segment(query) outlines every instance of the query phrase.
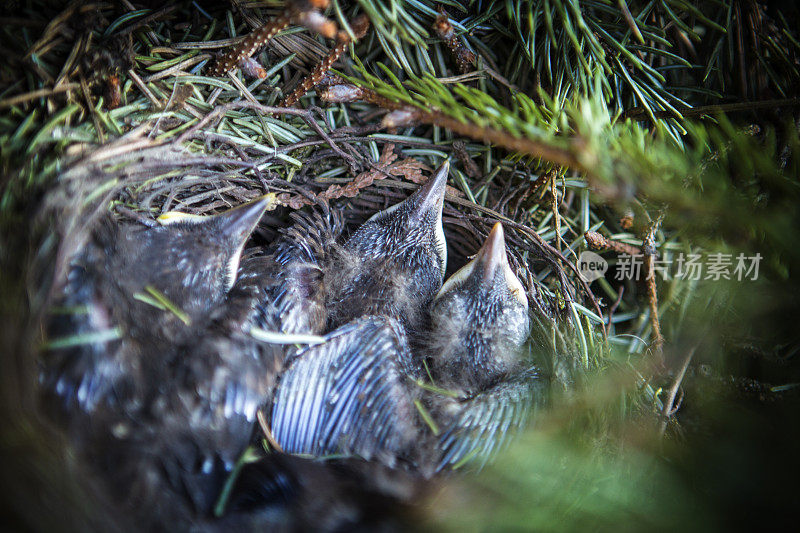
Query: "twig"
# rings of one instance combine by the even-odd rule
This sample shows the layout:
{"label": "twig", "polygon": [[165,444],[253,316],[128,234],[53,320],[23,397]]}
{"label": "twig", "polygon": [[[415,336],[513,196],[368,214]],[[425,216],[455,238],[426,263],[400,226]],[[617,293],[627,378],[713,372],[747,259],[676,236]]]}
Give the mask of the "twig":
{"label": "twig", "polygon": [[359,166],[355,159],[349,154],[345,153],[321,127],[313,118],[311,114],[312,110],[318,110],[324,117],[324,113],[317,107],[309,108],[307,115],[303,115],[304,120],[322,139],[326,141],[333,150],[346,161],[352,173],[357,172]]}
{"label": "twig", "polygon": [[[761,109],[768,109],[780,107],[791,107],[800,106],[800,98],[790,98],[766,100],[713,105],[690,108],[677,108],[677,110],[683,118],[691,118],[706,115],[745,111],[753,111]],[[638,120],[648,114],[642,107],[634,107],[623,112],[620,118],[623,120],[629,118],[633,120]],[[658,119],[669,118],[675,117],[675,113],[670,111],[662,111],[654,113],[654,117]]]}
{"label": "twig", "polygon": [[53,88],[44,88],[19,95],[0,101],[0,109],[13,106],[28,101],[43,97],[49,97],[56,94],[73,90],[80,88],[80,83],[64,83]]}
{"label": "twig", "polygon": [[[319,83],[334,63],[352,42],[350,37],[346,32],[340,31],[338,35],[339,42],[330,52],[326,57],[319,62],[311,73],[303,79],[301,83],[285,98],[277,105],[280,107],[291,107],[307,92],[315,85]],[[351,26],[357,40],[363,38],[369,27],[369,18],[365,15],[361,15],[352,22]]]}
{"label": "twig", "polygon": [[662,335],[658,313],[657,289],[655,275],[655,258],[657,254],[655,244],[655,235],[659,228],[664,217],[663,211],[655,221],[651,224],[643,241],[644,263],[645,270],[647,275],[646,280],[653,335],[653,347],[656,353],[660,356],[662,349],[664,340]]}
{"label": "twig", "polygon": [[591,170],[584,167],[574,154],[579,152],[583,142],[579,137],[572,140],[574,147],[571,151],[544,142],[536,141],[522,137],[516,137],[506,131],[464,123],[438,112],[430,112],[422,111],[419,116],[421,122],[443,127],[458,134],[488,143],[492,143],[512,151],[521,153],[544,159],[557,165],[581,169],[592,175]]}
{"label": "twig", "polygon": [[114,208],[119,213],[147,227],[156,227],[160,224],[158,222],[138,212],[128,208],[120,204],[116,204]]}
{"label": "twig", "polygon": [[556,183],[557,171],[554,169],[548,173],[550,180],[550,189],[552,198],[551,207],[553,218],[556,242],[557,248],[560,253],[562,241],[560,230],[561,224],[561,219],[559,211],[558,193]]}
{"label": "twig", "polygon": [[347,84],[328,87],[321,95],[323,101],[334,103],[348,102],[362,100],[392,111],[383,118],[382,125],[387,128],[394,128],[422,123],[440,126],[460,135],[488,143],[492,143],[512,151],[543,159],[563,167],[569,167],[581,170],[590,176],[594,175],[593,169],[581,162],[577,154],[583,153],[585,142],[579,137],[574,137],[569,141],[571,146],[567,149],[543,142],[515,136],[503,130],[461,122],[439,111],[433,111],[409,105],[404,102],[396,102],[384,97],[369,89]]}
{"label": "twig", "polygon": [[440,14],[436,18],[432,27],[440,39],[444,40],[454,57],[461,73],[467,73],[471,68],[472,64],[476,61],[476,57],[475,53],[466,48],[456,35],[455,31],[443,6],[439,5],[438,10]]}
{"label": "twig", "polygon": [[[173,86],[170,96],[164,108],[164,111],[169,111],[173,107],[175,99],[181,89],[184,90],[190,86],[184,85],[180,85],[176,83]],[[149,134],[149,137],[154,137],[158,133],[162,119],[164,116],[162,113],[157,119],[152,129]],[[180,101],[182,99],[179,96],[178,100]],[[182,98],[183,102],[187,98]]]}
{"label": "twig", "polygon": [[218,58],[208,72],[207,75],[216,77],[223,76],[238,66],[242,60],[249,58],[254,54],[256,50],[265,44],[290,24],[291,18],[287,10],[262,27],[255,30],[249,34],[241,41]]}
{"label": "twig", "polygon": [[157,145],[161,144],[148,138],[134,139],[136,140],[122,139],[117,142],[111,142],[94,151],[87,155],[85,161],[97,162],[147,148],[159,146]]}
{"label": "twig", "polygon": [[336,24],[328,20],[315,9],[328,7],[328,0],[290,0],[283,12],[260,28],[256,29],[225,53],[220,56],[208,72],[208,76],[222,76],[234,69],[244,60],[248,59],[260,48],[293,22],[301,24],[325,36],[330,38],[336,35]]}
{"label": "twig", "polygon": [[131,79],[134,83],[145,95],[149,99],[156,109],[161,109],[161,103],[145,84],[135,71],[132,69],[128,70],[128,74]]}
{"label": "twig", "polygon": [[98,140],[101,145],[105,143],[105,135],[100,123],[97,113],[92,103],[89,88],[85,78],[82,74],[80,77],[81,90],[87,107],[87,110],[91,117],[96,132],[98,136]]}
{"label": "twig", "polygon": [[282,448],[275,439],[263,413],[260,409],[257,412],[257,418],[258,422],[263,434],[270,445],[275,450],[279,452],[283,452]]}
{"label": "twig", "polygon": [[666,400],[663,404],[661,415],[660,435],[664,436],[668,422],[678,409],[674,405],[678,390],[687,370],[691,360],[697,348],[695,345],[685,356],[681,366],[668,392]]}
{"label": "twig", "polygon": [[250,91],[242,82],[233,72],[228,72],[227,76],[231,81],[235,87],[239,90],[240,94],[244,96],[244,98],[251,102],[251,103],[258,104],[258,102],[255,97]]}
{"label": "twig", "polygon": [[642,250],[635,246],[608,238],[598,232],[590,231],[584,234],[584,237],[588,245],[595,250],[610,250],[621,254],[625,254],[633,256],[637,256],[642,254]]}
{"label": "twig", "polygon": [[624,285],[620,285],[619,293],[615,301],[611,307],[608,312],[607,326],[610,327],[614,313],[615,313],[621,302],[625,291]]}
{"label": "twig", "polygon": [[430,170],[429,168],[414,158],[407,158],[398,161],[398,156],[394,151],[395,145],[391,143],[386,143],[381,154],[379,161],[368,170],[359,174],[353,180],[347,180],[344,186],[336,184],[331,185],[323,191],[317,194],[312,193],[290,196],[286,193],[279,195],[278,202],[295,210],[307,205],[312,205],[343,197],[351,198],[357,196],[359,191],[372,185],[375,180],[380,180],[393,176],[403,176],[416,184],[424,181],[422,170]]}
{"label": "twig", "polygon": [[477,165],[470,157],[466,149],[466,144],[461,140],[455,140],[452,144],[455,154],[461,162],[464,169],[465,174],[472,179],[477,179],[480,177],[481,173]]}

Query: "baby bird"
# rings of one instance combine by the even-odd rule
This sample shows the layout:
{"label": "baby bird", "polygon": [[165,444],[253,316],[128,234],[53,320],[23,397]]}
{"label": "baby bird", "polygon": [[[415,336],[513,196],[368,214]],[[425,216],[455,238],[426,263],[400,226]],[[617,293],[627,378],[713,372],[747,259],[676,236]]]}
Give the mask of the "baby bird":
{"label": "baby bird", "polygon": [[323,334],[328,316],[325,304],[326,289],[324,281],[324,267],[329,258],[329,253],[344,228],[340,212],[331,210],[323,205],[323,212],[304,213],[296,212],[291,215],[295,223],[283,231],[279,239],[266,250],[266,255],[259,255],[246,258],[242,270],[251,272],[260,291],[259,299],[253,325],[264,330],[277,331],[286,334]]}
{"label": "baby bird", "polygon": [[424,185],[404,201],[371,217],[341,246],[332,253],[332,259],[325,272],[325,279],[330,328],[335,328],[361,316],[372,315],[384,315],[398,319],[407,332],[412,335],[421,328],[425,309],[441,286],[445,270],[447,255],[442,223],[442,212],[449,165],[446,161]]}
{"label": "baby bird", "polygon": [[442,452],[435,467],[439,470],[476,456],[484,462],[502,442],[510,430],[523,425],[537,390],[542,387],[537,370],[524,362],[521,352],[529,333],[528,303],[524,287],[508,265],[502,225],[497,222],[475,257],[446,281],[434,300],[431,310],[431,327],[423,353],[432,378],[437,386],[454,392],[456,397],[426,392],[426,402],[431,408],[431,414],[441,430],[436,447]]}
{"label": "baby bird", "polygon": [[487,459],[509,431],[523,424],[535,389],[540,386],[535,369],[526,368],[520,353],[529,329],[528,305],[524,289],[508,265],[502,228],[498,223],[475,258],[446,282],[432,304],[430,326],[417,359],[424,359],[435,386],[424,384],[416,359],[412,358],[401,323],[390,317],[367,316],[350,323],[327,335],[324,342],[297,353],[281,379],[272,408],[272,431],[278,443],[287,452],[322,456],[334,454],[354,455],[391,465],[410,465],[425,477],[474,456]]}
{"label": "baby bird", "polygon": [[161,368],[171,347],[191,337],[206,322],[209,311],[223,300],[233,284],[244,244],[273,199],[270,195],[214,216],[199,217],[178,213],[169,213],[160,217],[158,226],[150,227],[118,224],[109,217],[99,223],[82,252],[73,262],[47,331],[49,351],[42,358],[41,381],[44,393],[69,413],[92,413],[100,404],[120,408],[126,404],[139,405],[143,389],[156,386]]}
{"label": "baby bird", "polygon": [[199,216],[176,212],[168,212],[158,218],[159,225],[153,228],[129,227],[117,230],[115,243],[106,249],[110,264],[108,271],[117,279],[113,281],[129,294],[135,294],[147,285],[154,287],[191,317],[200,317],[222,300],[234,284],[244,245],[266,210],[274,204],[274,195],[269,194],[214,216]]}
{"label": "baby bird", "polygon": [[[207,516],[229,471],[250,440],[257,410],[268,398],[283,357],[246,334],[245,325],[251,321],[258,292],[249,274],[235,279],[244,244],[273,199],[263,198],[212,217],[196,217],[174,212],[160,217],[158,227],[114,226],[109,219],[94,235],[82,254],[74,261],[63,300],[67,305],[84,307],[55,321],[55,326],[74,336],[67,342],[54,340],[55,348],[43,355],[44,397],[61,408],[61,417],[74,446],[93,474],[105,482],[105,490],[145,529],[168,523],[187,529],[198,517]],[[112,327],[116,334],[104,339],[101,334]]]}
{"label": "baby bird", "polygon": [[189,524],[197,518],[208,517],[235,462],[251,440],[257,410],[271,397],[288,350],[280,345],[256,340],[256,329],[287,334],[321,334],[326,322],[322,267],[327,252],[342,230],[340,214],[324,207],[323,211],[310,214],[293,213],[294,222],[266,251],[254,250],[242,259],[236,282],[224,303],[212,311],[210,327],[182,348],[146,421],[132,435],[123,463],[130,465],[128,506],[132,508],[143,507],[158,512],[156,522]]}
{"label": "baby bird", "polygon": [[278,347],[259,343],[247,333],[257,301],[258,289],[250,276],[241,275],[223,303],[211,311],[209,326],[190,341],[178,347],[168,370],[161,374],[157,393],[132,417],[114,419],[113,431],[94,442],[91,459],[96,463],[101,456],[100,469],[126,510],[135,516],[142,529],[155,529],[168,523],[182,531],[209,517],[225,483],[237,460],[251,442],[258,410],[269,398],[283,361],[283,351]]}
{"label": "baby bird", "polygon": [[468,395],[488,388],[519,366],[520,349],[529,335],[528,301],[524,287],[508,265],[503,229],[501,223],[496,223],[482,247],[473,259],[449,278],[436,296],[431,307],[431,335],[427,336],[426,353],[431,374],[438,385]]}

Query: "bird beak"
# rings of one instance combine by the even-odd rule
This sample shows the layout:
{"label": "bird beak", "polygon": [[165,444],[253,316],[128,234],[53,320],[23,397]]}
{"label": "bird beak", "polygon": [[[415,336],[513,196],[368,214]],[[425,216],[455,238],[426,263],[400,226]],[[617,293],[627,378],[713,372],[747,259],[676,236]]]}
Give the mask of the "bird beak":
{"label": "bird beak", "polygon": [[482,274],[484,280],[491,282],[494,278],[498,268],[502,268],[508,265],[503,229],[501,223],[497,222],[493,227],[486,240],[476,256],[475,261],[480,265]]}
{"label": "bird beak", "polygon": [[491,293],[496,287],[498,272],[503,275],[503,281],[515,299],[527,308],[528,302],[525,288],[509,266],[503,230],[502,226],[499,222],[494,225],[485,242],[473,259],[449,278],[443,285],[436,297],[437,300],[447,293],[456,289],[469,279],[474,279]]}
{"label": "bird beak", "polygon": [[248,238],[253,231],[266,210],[276,208],[276,193],[269,193],[255,200],[222,213],[216,216],[219,220],[223,238],[229,239],[230,244],[235,251],[230,257],[227,267],[225,289],[230,290],[235,282],[240,259],[245,244]]}
{"label": "bird beak", "polygon": [[250,202],[216,215],[219,220],[220,226],[223,236],[238,244],[243,244],[253,231],[266,210],[274,208],[276,204],[276,198],[274,193],[270,193]]}
{"label": "bird beak", "polygon": [[416,206],[415,213],[420,219],[424,217],[426,213],[433,211],[440,215],[443,207],[447,179],[449,172],[449,162],[445,161],[434,173],[424,185],[414,193]]}

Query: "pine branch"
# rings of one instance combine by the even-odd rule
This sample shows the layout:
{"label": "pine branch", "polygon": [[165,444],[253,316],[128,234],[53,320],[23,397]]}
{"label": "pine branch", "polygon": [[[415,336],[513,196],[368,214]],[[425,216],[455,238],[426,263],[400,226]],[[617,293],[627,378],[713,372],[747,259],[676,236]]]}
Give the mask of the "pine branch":
{"label": "pine branch", "polygon": [[[331,51],[295,89],[292,93],[279,103],[279,107],[290,107],[296,103],[300,98],[314,86],[320,82],[330,69],[333,64],[352,42],[350,36],[345,32],[340,31],[338,37],[338,43]],[[351,25],[356,40],[363,38],[366,34],[369,27],[369,19],[363,15],[356,18]]]}
{"label": "pine branch", "polygon": [[284,11],[271,21],[250,33],[236,45],[219,57],[209,71],[208,76],[222,76],[247,62],[255,52],[292,23],[300,24],[329,38],[335,37],[337,29],[336,25],[320,14],[316,9],[325,9],[328,5],[328,0],[289,0]]}

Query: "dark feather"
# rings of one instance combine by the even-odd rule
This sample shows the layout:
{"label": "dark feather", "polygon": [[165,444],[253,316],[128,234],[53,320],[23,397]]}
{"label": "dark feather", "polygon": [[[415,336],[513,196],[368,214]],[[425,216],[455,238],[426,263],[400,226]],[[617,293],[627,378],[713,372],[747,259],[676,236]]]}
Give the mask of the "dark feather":
{"label": "dark feather", "polygon": [[270,247],[267,257],[259,258],[260,264],[262,296],[254,324],[264,329],[277,328],[280,332],[317,334],[322,333],[327,320],[327,312],[325,308],[325,289],[323,271],[329,252],[342,232],[343,224],[340,212],[327,210],[323,213],[316,211],[310,214],[298,212],[293,213],[294,224],[285,230],[275,244]]}
{"label": "dark feather", "polygon": [[470,398],[461,400],[447,399],[440,399],[437,403],[436,417],[442,422],[442,430],[437,443],[442,455],[438,461],[437,470],[454,466],[464,460],[473,460],[482,466],[520,428],[525,425],[533,403],[540,397],[544,386],[535,367],[508,377],[492,387],[481,392]]}
{"label": "dark feather", "polygon": [[209,516],[223,484],[241,454],[251,441],[256,425],[256,411],[269,400],[284,358],[281,349],[259,343],[246,334],[243,325],[252,313],[254,288],[245,278],[231,290],[228,302],[211,313],[212,325],[194,341],[181,347],[164,375],[160,376],[145,404],[131,417],[119,417],[112,420],[111,432],[99,436],[91,445],[92,459],[106,479],[110,479],[118,500],[147,525],[171,523],[181,528],[200,518]]}
{"label": "dark feather", "polygon": [[425,485],[406,472],[389,468],[378,463],[352,459],[313,460],[279,453],[273,453],[254,462],[244,465],[234,485],[226,507],[226,514],[218,523],[221,527],[242,530],[339,531],[401,531],[406,529],[409,506],[421,496]]}
{"label": "dark feather", "polygon": [[275,438],[285,451],[319,456],[340,454],[380,459],[393,465],[396,457],[402,455],[415,434],[413,401],[406,386],[402,370],[408,366],[409,353],[404,335],[395,321],[382,317],[365,317],[342,327],[328,335],[324,343],[305,349],[296,356],[282,377],[272,409],[272,428]]}

